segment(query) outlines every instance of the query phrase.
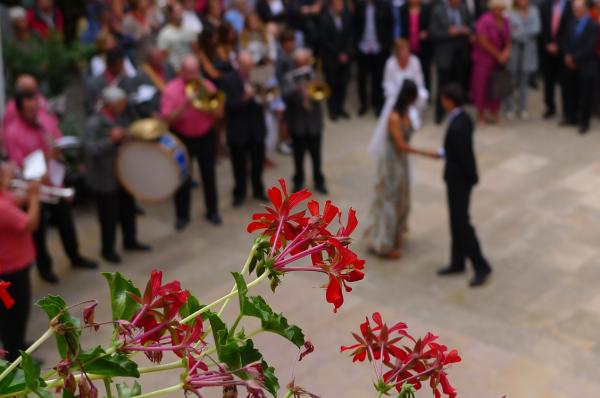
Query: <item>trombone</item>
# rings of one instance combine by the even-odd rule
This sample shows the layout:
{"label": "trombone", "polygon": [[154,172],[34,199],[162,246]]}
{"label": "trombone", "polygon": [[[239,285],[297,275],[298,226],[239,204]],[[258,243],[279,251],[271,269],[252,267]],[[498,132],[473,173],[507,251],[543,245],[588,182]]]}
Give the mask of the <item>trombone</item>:
{"label": "trombone", "polygon": [[193,107],[200,111],[210,113],[215,113],[225,104],[225,93],[221,90],[214,92],[210,91],[206,85],[201,79],[197,79],[186,84],[185,89],[185,94],[190,97],[194,97],[192,104]]}
{"label": "trombone", "polygon": [[[56,204],[62,199],[71,200],[75,194],[75,190],[71,188],[54,187],[45,185],[41,185],[40,190],[40,201],[44,203],[51,204]],[[21,192],[25,192],[29,185],[27,181],[20,179],[12,179],[10,182],[10,186],[15,190]]]}

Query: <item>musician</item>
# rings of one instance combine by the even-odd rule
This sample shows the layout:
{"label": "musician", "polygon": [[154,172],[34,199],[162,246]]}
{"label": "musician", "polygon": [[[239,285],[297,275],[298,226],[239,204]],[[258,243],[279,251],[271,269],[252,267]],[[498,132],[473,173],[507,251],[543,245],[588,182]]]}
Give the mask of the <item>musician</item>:
{"label": "musician", "polygon": [[[197,159],[202,177],[206,210],[205,218],[214,225],[220,225],[222,221],[218,211],[218,206],[215,169],[216,153],[216,139],[215,124],[222,113],[222,109],[211,112],[205,112],[194,107],[193,103],[196,95],[187,95],[185,88],[188,83],[201,82],[208,91],[213,92],[217,89],[211,82],[201,77],[197,58],[192,55],[188,55],[183,57],[178,77],[168,83],[161,97],[161,113],[173,133],[177,135],[186,147],[191,158]],[[188,178],[178,190],[175,195],[176,223],[174,227],[178,230],[182,230],[188,225],[190,218],[191,178]]]}
{"label": "musician", "polygon": [[116,264],[122,261],[115,249],[117,223],[121,226],[123,238],[123,248],[127,251],[149,251],[150,247],[138,242],[137,237],[135,202],[133,198],[118,182],[115,169],[117,152],[118,148],[125,136],[126,128],[132,121],[126,114],[127,99],[124,91],[117,86],[107,86],[102,93],[102,108],[87,119],[84,142],[86,161],[86,181],[96,195],[97,213],[101,229],[101,255],[106,261]]}
{"label": "musician", "polygon": [[[143,118],[153,117],[160,113],[160,100],[161,94],[168,82],[175,77],[175,73],[172,67],[165,59],[165,53],[156,47],[148,49],[146,56],[145,63],[141,65],[140,70],[136,77],[135,81],[138,97],[136,108],[138,115]],[[152,90],[156,90],[150,99],[139,97],[143,95],[142,90]]]}
{"label": "musician", "polygon": [[251,86],[250,75],[254,64],[252,56],[248,51],[241,51],[238,56],[238,69],[225,74],[221,79],[221,87],[226,94],[225,111],[225,118],[227,138],[235,181],[235,185],[233,193],[233,207],[241,206],[246,197],[247,164],[249,159],[251,164],[251,177],[253,194],[256,199],[266,200],[262,178],[265,155],[265,140],[266,130],[265,119],[262,105],[257,102],[256,94]]}
{"label": "musician", "polygon": [[[0,161],[0,279],[11,284],[8,288],[8,292],[14,300],[12,308],[6,308],[0,302],[0,339],[7,354],[5,360],[14,361],[19,355],[19,350],[26,350],[25,338],[27,321],[29,316],[31,301],[31,289],[29,273],[30,267],[35,260],[35,249],[32,236],[40,221],[39,186],[38,182],[30,183],[24,203],[18,200],[8,188],[13,175],[13,167],[7,162]],[[25,210],[21,209],[21,204],[25,205]]]}
{"label": "musician", "polygon": [[[43,150],[47,160],[59,161],[60,157],[59,151],[53,147],[53,141],[63,136],[55,119],[41,116],[39,110],[39,103],[37,93],[28,91],[18,91],[15,96],[15,103],[18,115],[6,128],[4,132],[4,140],[9,158],[22,168],[24,159],[33,152],[37,150]],[[42,207],[42,212],[39,227],[34,235],[36,251],[36,260],[40,276],[49,283],[58,283],[58,278],[52,269],[52,260],[48,252],[46,244],[46,230],[50,216],[58,228],[64,249],[73,267],[77,268],[94,269],[98,267],[96,263],[80,255],[78,241],[70,204],[65,200],[61,200],[53,205],[45,203]]]}
{"label": "musician", "polygon": [[[46,98],[40,93],[37,81],[34,77],[28,74],[22,74],[17,79],[15,83],[15,92],[21,91],[26,92],[35,92],[38,99],[38,109],[39,113],[51,118],[56,117],[48,111],[48,103]],[[2,129],[5,130],[8,125],[19,115],[16,107],[15,100],[11,99],[6,105],[2,120]]]}
{"label": "musician", "polygon": [[306,150],[310,153],[313,169],[313,177],[316,190],[323,194],[327,194],[327,188],[325,184],[325,179],[321,170],[321,147],[323,123],[322,111],[320,102],[310,98],[308,89],[310,84],[315,78],[314,71],[311,67],[312,55],[310,50],[301,48],[294,51],[293,60],[295,69],[289,72],[283,88],[283,96],[286,106],[285,115],[292,139],[295,173],[293,178],[295,191],[302,189],[304,185],[304,157]]}

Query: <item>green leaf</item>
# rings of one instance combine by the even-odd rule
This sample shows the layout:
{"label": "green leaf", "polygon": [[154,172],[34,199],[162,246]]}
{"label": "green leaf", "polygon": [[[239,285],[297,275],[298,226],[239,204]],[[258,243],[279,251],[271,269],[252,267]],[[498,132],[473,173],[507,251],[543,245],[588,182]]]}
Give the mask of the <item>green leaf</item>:
{"label": "green leaf", "polygon": [[243,346],[239,347],[239,351],[241,363],[241,368],[247,365],[258,361],[262,359],[262,354],[255,348],[252,340],[248,338]]}
{"label": "green leaf", "polygon": [[179,313],[182,318],[185,318],[194,313],[202,308],[202,306],[200,305],[198,300],[194,296],[190,294],[185,304],[180,308]]}
{"label": "green leaf", "polygon": [[134,396],[141,395],[141,387],[137,381],[134,381],[134,383],[132,387],[130,389],[126,383],[118,383],[116,386],[117,394],[118,398],[129,398]]}
{"label": "green leaf", "polygon": [[415,396],[416,391],[413,385],[408,383],[404,383],[402,387],[400,392],[398,398],[414,398]]}
{"label": "green leaf", "polygon": [[285,317],[280,313],[276,314],[261,296],[247,297],[248,288],[241,274],[234,272],[232,274],[235,280],[237,288],[240,307],[240,312],[242,315],[255,317],[260,319],[262,328],[266,331],[281,335],[299,348],[303,346],[305,341],[302,330],[298,326],[290,325]]}
{"label": "green leaf", "polygon": [[266,361],[262,360],[262,367],[264,378],[264,385],[267,390],[275,397],[276,397],[280,387],[277,378],[275,374],[275,369],[269,366]]}
{"label": "green leaf", "polygon": [[62,393],[62,398],[76,398],[76,396],[70,392],[70,391],[65,388],[63,388]]}
{"label": "green leaf", "polygon": [[36,304],[39,307],[46,313],[51,322],[51,326],[55,329],[54,335],[59,353],[62,359],[67,358],[67,353],[70,353],[73,358],[77,356],[80,349],[79,338],[81,334],[81,320],[68,312],[66,302],[60,296],[50,295],[39,300]]}
{"label": "green leaf", "polygon": [[130,280],[126,279],[118,272],[113,272],[111,273],[102,273],[109,285],[112,311],[112,317],[113,321],[125,319],[126,320],[130,320],[134,314],[138,312],[141,305],[131,298],[132,294],[141,298],[140,292]]}
{"label": "green leaf", "polygon": [[[0,383],[0,395],[3,395],[16,392],[21,391],[26,388],[25,376],[23,370],[20,368],[16,368],[3,379]],[[4,360],[0,360],[0,373],[4,371],[11,364]]]}
{"label": "green leaf", "polygon": [[95,348],[81,352],[79,356],[79,361],[87,373],[103,376],[114,377],[120,376],[125,377],[140,377],[137,364],[126,356],[120,353],[114,353],[108,356],[106,353],[100,346],[95,347]]}
{"label": "green leaf", "polygon": [[34,360],[31,356],[24,351],[20,351],[22,361],[21,362],[21,368],[23,369],[25,382],[27,388],[41,397],[43,393],[41,393],[38,391],[47,385],[40,376],[40,366],[38,362]]}

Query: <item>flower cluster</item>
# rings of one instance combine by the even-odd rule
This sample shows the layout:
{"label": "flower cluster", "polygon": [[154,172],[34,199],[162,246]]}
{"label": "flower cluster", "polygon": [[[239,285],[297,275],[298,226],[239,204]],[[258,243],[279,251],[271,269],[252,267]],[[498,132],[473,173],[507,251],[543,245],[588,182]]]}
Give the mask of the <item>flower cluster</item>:
{"label": "flower cluster", "polygon": [[140,305],[140,309],[133,316],[131,320],[122,320],[118,322],[120,336],[122,340],[120,351],[124,352],[143,351],[152,362],[161,362],[164,351],[170,351],[182,358],[200,352],[198,347],[202,337],[203,331],[202,316],[196,317],[190,325],[181,323],[179,317],[179,311],[191,295],[187,290],[182,290],[179,281],[173,281],[162,285],[162,272],[153,269],[142,298],[130,293],[130,297]]}
{"label": "flower cluster", "polygon": [[[265,378],[262,364],[258,362],[248,365],[234,372],[229,370],[226,366],[218,363],[215,370],[210,370],[203,364],[199,366],[200,362],[191,363],[189,370],[184,382],[184,391],[194,393],[197,397],[202,398],[201,389],[218,386],[223,388],[225,392],[230,390],[230,395],[237,397],[237,387],[245,387],[247,392],[247,398],[266,398],[264,383]],[[202,372],[197,371],[201,368]],[[244,378],[240,377],[242,374]]]}
{"label": "flower cluster", "polygon": [[436,398],[440,398],[442,393],[451,398],[455,398],[457,394],[449,381],[445,370],[448,365],[462,361],[456,350],[450,350],[445,346],[437,342],[438,337],[430,333],[421,339],[416,339],[408,333],[406,324],[398,323],[390,327],[384,323],[379,312],[372,314],[373,326],[368,319],[360,325],[360,334],[352,333],[357,342],[353,345],[341,347],[341,351],[351,350],[352,357],[354,362],[362,362],[366,359],[374,365],[377,381],[378,390],[385,393],[394,388],[399,392],[408,386],[418,390],[422,387],[422,383],[427,380]]}
{"label": "flower cluster", "polygon": [[[328,278],[326,293],[326,301],[334,305],[334,312],[344,303],[343,290],[349,293],[352,289],[348,284],[364,279],[364,262],[349,247],[351,235],[358,225],[355,210],[349,209],[345,225],[342,221],[342,211],[328,199],[322,209],[318,202],[314,201],[307,203],[308,211],[295,209],[310,197],[311,193],[306,189],[289,194],[284,179],[280,181],[281,188],[273,187],[267,192],[272,206],[266,206],[266,212],[255,214],[247,228],[248,232],[261,231],[263,237],[270,241],[270,250],[264,259],[269,268],[270,277],[278,282],[278,276],[290,272],[317,272],[326,274]],[[292,266],[291,264],[304,258],[310,258],[312,263],[309,267]],[[331,227],[332,222],[337,219],[339,226],[335,232]]]}

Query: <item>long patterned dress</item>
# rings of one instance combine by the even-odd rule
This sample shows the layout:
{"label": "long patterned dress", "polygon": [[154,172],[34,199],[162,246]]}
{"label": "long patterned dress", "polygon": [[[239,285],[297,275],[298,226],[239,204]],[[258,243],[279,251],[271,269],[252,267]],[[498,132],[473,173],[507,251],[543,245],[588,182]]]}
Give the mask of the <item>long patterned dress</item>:
{"label": "long patterned dress", "polygon": [[[408,153],[397,150],[392,136],[388,135],[385,148],[378,162],[375,189],[375,197],[370,212],[370,223],[365,234],[369,247],[378,254],[384,255],[398,248],[402,236],[408,229],[407,225],[410,208],[410,177]],[[403,126],[402,129],[405,142],[409,143],[413,130],[411,126]]]}

